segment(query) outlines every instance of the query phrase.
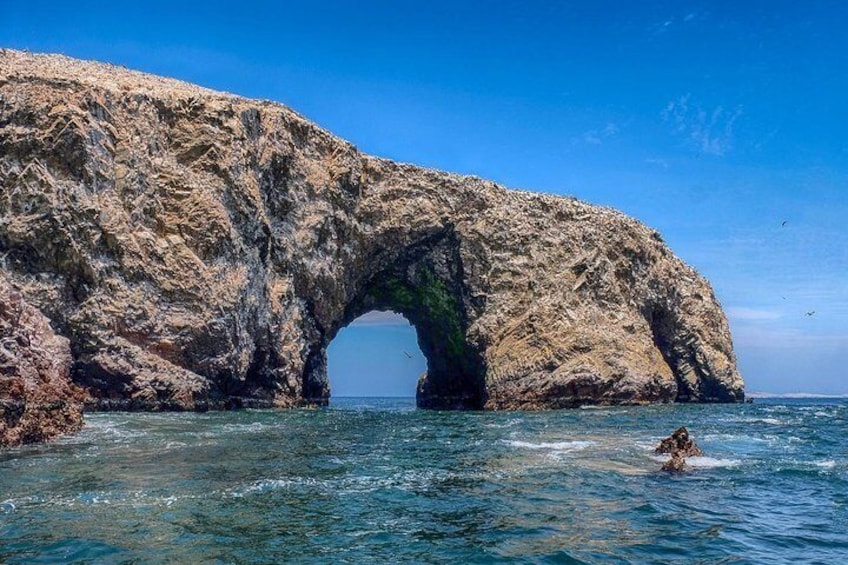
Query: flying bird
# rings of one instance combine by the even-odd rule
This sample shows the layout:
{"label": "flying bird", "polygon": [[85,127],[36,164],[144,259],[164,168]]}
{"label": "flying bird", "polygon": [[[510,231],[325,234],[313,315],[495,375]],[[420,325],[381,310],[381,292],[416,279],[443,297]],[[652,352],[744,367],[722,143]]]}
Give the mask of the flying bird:
{"label": "flying bird", "polygon": [[407,351],[403,351],[403,352],[407,357],[411,359],[413,356],[409,353]]}
{"label": "flying bird", "polygon": [[815,313],[814,309],[813,311],[807,311],[805,314],[805,316],[810,317],[814,315]]}
{"label": "flying bird", "polygon": [[788,221],[787,220],[783,220],[781,223],[781,227],[785,227]]}

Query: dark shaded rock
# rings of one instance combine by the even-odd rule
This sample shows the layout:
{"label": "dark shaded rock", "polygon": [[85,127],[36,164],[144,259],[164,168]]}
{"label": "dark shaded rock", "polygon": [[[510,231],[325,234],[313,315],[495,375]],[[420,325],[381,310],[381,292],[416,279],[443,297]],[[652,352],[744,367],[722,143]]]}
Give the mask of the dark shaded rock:
{"label": "dark shaded rock", "polygon": [[34,308],[27,304],[19,293],[0,274],[0,446],[11,446],[48,440],[58,435],[78,431],[82,425],[82,405],[83,391],[71,384],[69,374],[71,355],[68,340],[54,334],[47,319]]}
{"label": "dark shaded rock", "polygon": [[661,470],[674,473],[681,472],[685,472],[691,470],[691,468],[686,462],[684,454],[679,451],[674,451],[671,456],[670,459],[663,464]]}
{"label": "dark shaded rock", "polygon": [[245,99],[103,64],[4,50],[0,54],[0,250],[7,278],[71,340],[73,380],[86,389],[91,407],[146,409],[200,409],[246,405],[290,406],[326,404],[330,395],[325,351],[340,329],[371,309],[392,309],[405,315],[415,326],[429,369],[418,385],[418,406],[433,408],[539,409],[596,404],[635,404],[651,402],[732,402],[744,399],[727,322],[708,282],[672,254],[655,231],[616,211],[567,198],[509,190],[492,182],[369,157],[280,104]]}
{"label": "dark shaded rock", "polygon": [[703,452],[690,437],[688,431],[685,427],[680,427],[670,436],[662,440],[655,450],[656,454],[680,454],[685,457],[694,456],[704,456]]}

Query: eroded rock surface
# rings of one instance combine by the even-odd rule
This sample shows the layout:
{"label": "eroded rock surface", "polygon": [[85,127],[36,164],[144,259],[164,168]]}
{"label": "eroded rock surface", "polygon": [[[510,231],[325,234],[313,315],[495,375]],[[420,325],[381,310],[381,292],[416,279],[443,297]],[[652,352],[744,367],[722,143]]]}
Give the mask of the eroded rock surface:
{"label": "eroded rock surface", "polygon": [[5,50],[0,55],[0,249],[5,273],[72,343],[73,378],[99,407],[154,409],[326,403],[330,392],[326,371],[326,347],[341,328],[371,309],[393,309],[414,323],[429,370],[418,386],[418,405],[436,408],[538,409],[605,403],[741,401],[744,387],[737,371],[727,321],[708,283],[669,251],[658,233],[621,213],[568,198],[510,190],[488,181],[368,157],[280,104],[246,99],[104,64]]}
{"label": "eroded rock surface", "polygon": [[694,441],[690,436],[686,427],[680,427],[670,436],[662,440],[655,450],[656,454],[673,454],[678,453],[684,457],[695,456],[703,456],[704,454],[700,447]]}
{"label": "eroded rock surface", "polygon": [[690,470],[691,468],[686,461],[686,457],[697,457],[705,455],[701,449],[690,436],[686,427],[680,427],[670,436],[662,440],[655,450],[656,454],[670,454],[670,459],[662,464],[662,470],[672,472],[682,472]]}
{"label": "eroded rock surface", "polygon": [[26,303],[22,296],[0,274],[0,446],[16,445],[47,440],[61,434],[77,431],[82,425],[82,407],[83,391],[72,385],[69,376],[71,356],[68,340],[55,334],[50,327],[49,321],[34,308]]}

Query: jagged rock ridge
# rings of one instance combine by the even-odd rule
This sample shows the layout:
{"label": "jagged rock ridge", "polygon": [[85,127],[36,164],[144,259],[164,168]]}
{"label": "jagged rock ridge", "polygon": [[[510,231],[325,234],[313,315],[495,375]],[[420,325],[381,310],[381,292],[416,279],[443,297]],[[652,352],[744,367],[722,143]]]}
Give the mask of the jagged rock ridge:
{"label": "jagged rock ridge", "polygon": [[220,407],[246,405],[291,406],[327,402],[326,347],[341,328],[371,309],[393,309],[413,322],[429,368],[418,387],[418,405],[437,408],[558,408],[583,404],[688,401],[740,401],[744,396],[726,320],[708,283],[669,251],[657,233],[621,213],[568,198],[510,190],[488,181],[368,157],[280,104],[241,98],[104,64],[5,50],[0,55],[0,247],[7,277],[72,343],[74,381],[86,389],[94,406],[141,409]]}

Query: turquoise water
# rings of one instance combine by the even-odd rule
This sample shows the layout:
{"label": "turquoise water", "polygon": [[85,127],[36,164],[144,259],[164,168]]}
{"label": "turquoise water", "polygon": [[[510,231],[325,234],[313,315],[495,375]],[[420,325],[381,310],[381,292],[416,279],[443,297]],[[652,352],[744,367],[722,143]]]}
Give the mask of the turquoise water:
{"label": "turquoise water", "polygon": [[[130,413],[90,414],[83,433],[50,445],[0,451],[0,563],[268,563],[291,562],[342,563],[460,562],[621,563],[833,563],[848,562],[848,402],[770,400],[748,405],[665,406],[588,409],[539,413],[467,413],[418,411],[411,399],[340,399],[329,409],[316,410],[146,414]],[[662,460],[651,453],[657,441],[684,423],[709,457],[693,459],[694,472],[676,477],[658,471]]]}

